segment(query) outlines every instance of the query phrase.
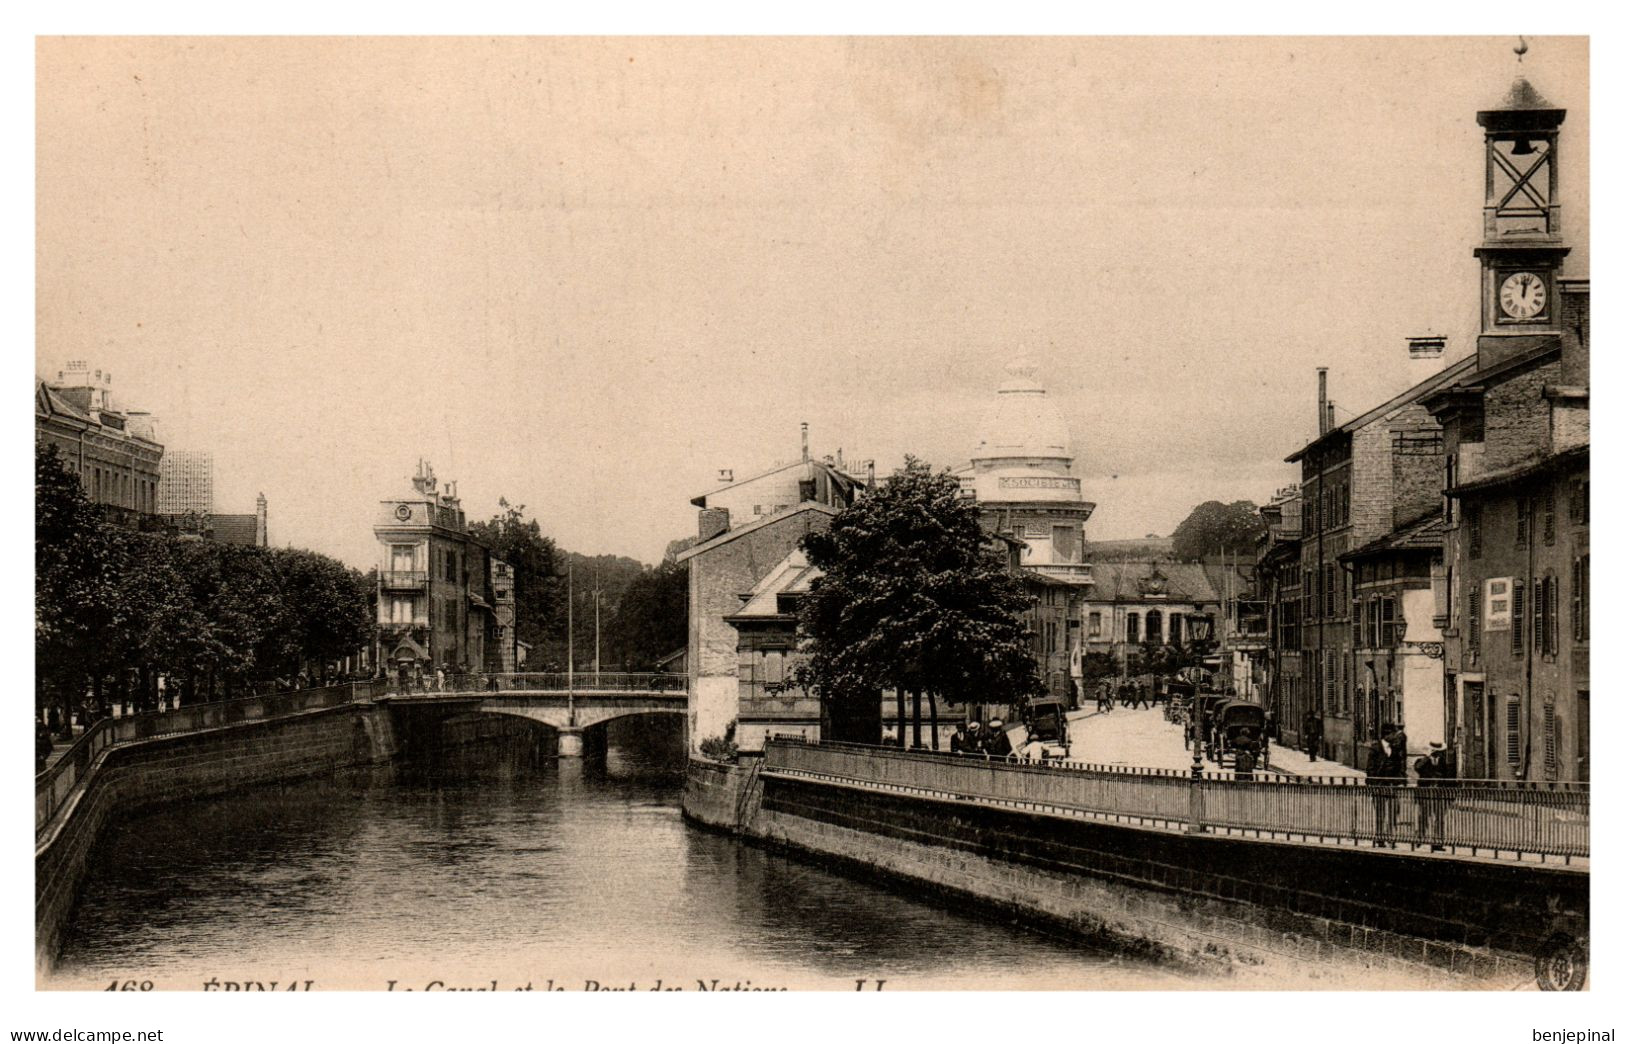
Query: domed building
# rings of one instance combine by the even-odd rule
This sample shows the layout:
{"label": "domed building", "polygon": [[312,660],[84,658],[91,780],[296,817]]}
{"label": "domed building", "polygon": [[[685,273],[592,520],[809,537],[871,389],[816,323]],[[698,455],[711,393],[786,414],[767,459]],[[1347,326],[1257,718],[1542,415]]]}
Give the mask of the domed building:
{"label": "domed building", "polygon": [[1068,427],[1057,404],[1037,379],[1035,366],[1027,359],[1011,362],[982,423],[980,436],[969,465],[956,471],[968,496],[973,496],[981,510],[984,528],[1025,542],[1021,564],[1035,573],[1071,584],[1090,583],[1090,566],[1084,561],[1085,525],[1096,506],[1083,498],[1080,479],[1072,475],[1073,456]]}

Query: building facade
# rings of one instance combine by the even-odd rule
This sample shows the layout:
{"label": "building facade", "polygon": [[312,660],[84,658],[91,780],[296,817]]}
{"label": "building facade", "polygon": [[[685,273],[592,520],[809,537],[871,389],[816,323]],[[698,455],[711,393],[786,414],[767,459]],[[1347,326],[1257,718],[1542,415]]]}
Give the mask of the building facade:
{"label": "building facade", "polygon": [[442,490],[431,467],[421,461],[410,492],[382,500],[374,532],[379,543],[378,588],[378,663],[397,675],[421,676],[430,670],[490,670],[495,668],[495,642],[487,642],[495,629],[488,550],[468,532],[466,519],[453,483]]}
{"label": "building facade", "polygon": [[1279,491],[1260,511],[1267,528],[1261,537],[1255,575],[1258,594],[1264,604],[1266,616],[1266,637],[1265,674],[1262,684],[1265,704],[1275,712],[1283,741],[1295,746],[1301,744],[1302,716],[1306,708],[1301,638],[1301,599],[1302,565],[1301,536],[1302,495],[1296,484]]}
{"label": "building facade", "polygon": [[155,525],[164,447],[153,439],[151,428],[138,423],[132,431],[126,414],[114,407],[110,390],[111,374],[91,370],[77,361],[59,373],[56,382],[36,381],[36,438],[39,443],[54,446],[69,470],[77,476],[89,500],[99,506],[108,520],[125,526]]}
{"label": "building facade", "polygon": [[212,453],[201,450],[172,449],[164,455],[161,464],[158,497],[158,513],[170,516],[194,516],[205,519],[214,513],[214,465]]}
{"label": "building facade", "polygon": [[1442,626],[1444,731],[1459,755],[1462,775],[1489,779],[1589,780],[1589,281],[1563,273],[1569,249],[1560,221],[1557,139],[1566,112],[1545,101],[1526,81],[1518,80],[1499,107],[1477,113],[1485,138],[1487,176],[1483,236],[1479,247],[1481,325],[1471,371],[1426,401],[1443,426],[1446,461],[1439,618]]}

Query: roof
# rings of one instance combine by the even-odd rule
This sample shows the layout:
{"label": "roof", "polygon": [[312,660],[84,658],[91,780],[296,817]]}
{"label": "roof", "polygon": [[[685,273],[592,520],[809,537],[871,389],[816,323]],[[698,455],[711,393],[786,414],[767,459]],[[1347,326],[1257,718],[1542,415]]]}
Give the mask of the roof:
{"label": "roof", "polygon": [[798,548],[791,551],[753,587],[741,609],[725,618],[730,621],[748,618],[764,618],[785,617],[790,615],[782,610],[779,600],[781,595],[805,594],[810,589],[812,581],[822,575],[822,571],[809,564],[804,553]]}
{"label": "roof", "polygon": [[213,534],[212,538],[215,542],[229,544],[248,546],[256,546],[258,542],[258,520],[255,514],[210,514],[207,520]]}
{"label": "roof", "polygon": [[1474,353],[1404,391],[1382,404],[1321,435],[1285,458],[1286,463],[1296,463],[1311,450],[1337,436],[1350,433],[1368,424],[1384,415],[1421,398],[1443,385],[1454,380],[1477,365],[1477,357]]}
{"label": "roof", "polygon": [[817,511],[833,517],[839,513],[836,509],[818,502],[806,501],[787,511],[761,517],[749,523],[729,529],[678,554],[674,561],[682,563],[741,536],[794,517],[808,511]]}
{"label": "roof", "polygon": [[1445,525],[1442,512],[1436,512],[1340,555],[1338,560],[1348,560],[1390,553],[1427,552],[1443,549]]}
{"label": "roof", "polygon": [[836,484],[845,490],[864,485],[863,481],[841,469],[829,461],[809,458],[775,465],[766,470],[740,480],[722,483],[694,497],[690,501],[694,506],[704,508],[709,497],[785,471],[792,468],[812,466],[825,471]]}
{"label": "roof", "polygon": [[1542,457],[1527,464],[1502,470],[1445,490],[1446,495],[1455,497],[1484,491],[1500,486],[1511,485],[1556,470],[1589,463],[1589,444]]}
{"label": "roof", "polygon": [[[1207,570],[1201,564],[1144,560],[1140,561],[1110,561],[1094,563],[1094,583],[1090,601],[1144,601],[1180,603],[1185,602],[1203,603],[1220,601],[1223,595],[1215,586]],[[1156,595],[1149,593],[1160,582],[1164,594]]]}

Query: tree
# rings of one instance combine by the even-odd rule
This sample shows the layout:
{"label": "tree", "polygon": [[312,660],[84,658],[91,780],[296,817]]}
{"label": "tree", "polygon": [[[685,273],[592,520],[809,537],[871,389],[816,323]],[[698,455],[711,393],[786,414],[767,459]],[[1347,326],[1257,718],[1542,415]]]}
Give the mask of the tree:
{"label": "tree", "polygon": [[91,666],[100,659],[114,622],[114,595],[120,570],[120,549],[109,537],[97,510],[53,446],[36,445],[36,565],[35,569],[36,647],[36,701],[42,706],[53,697],[62,711],[63,728],[68,730],[72,706],[82,696]]}
{"label": "tree", "polygon": [[538,521],[524,518],[525,505],[511,505],[503,498],[499,505],[505,510],[489,521],[469,524],[469,532],[489,548],[494,556],[510,565],[514,572],[515,632],[518,639],[538,651],[547,647],[551,639],[563,638],[566,611],[563,557],[552,539],[543,536]]}
{"label": "tree", "polygon": [[608,628],[608,644],[621,664],[629,671],[651,671],[662,657],[687,643],[687,621],[688,566],[669,559],[656,568],[645,570],[632,580],[620,597]]}
{"label": "tree", "polygon": [[1199,504],[1175,530],[1172,537],[1174,557],[1185,560],[1198,560],[1228,552],[1232,555],[1254,551],[1257,540],[1268,529],[1255,503],[1241,500],[1227,504],[1214,500]]}
{"label": "tree", "polygon": [[890,688],[897,696],[900,743],[908,695],[913,697],[914,745],[921,745],[920,696],[929,696],[934,724],[938,695],[957,702],[976,700],[1019,703],[1043,691],[1024,616],[1033,600],[981,528],[975,507],[961,496],[958,482],[947,473],[933,474],[927,465],[909,456],[901,473],[833,518],[827,530],[808,533],[800,543],[811,564],[823,572],[797,610],[805,660],[797,669],[796,681],[819,694],[830,739],[876,742],[880,732],[879,694]]}
{"label": "tree", "polygon": [[1087,652],[1082,658],[1080,669],[1082,686],[1086,689],[1106,679],[1113,679],[1119,677],[1122,671],[1122,663],[1119,657],[1113,653],[1099,652]]}

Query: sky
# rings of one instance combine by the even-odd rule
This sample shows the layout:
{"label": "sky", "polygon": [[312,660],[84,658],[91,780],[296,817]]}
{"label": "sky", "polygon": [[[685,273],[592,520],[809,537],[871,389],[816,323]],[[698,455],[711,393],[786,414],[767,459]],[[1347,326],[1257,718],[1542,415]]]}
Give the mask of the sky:
{"label": "sky", "polygon": [[[694,497],[726,467],[741,478],[799,454],[799,423],[809,423],[813,453],[875,459],[883,473],[909,453],[941,466],[965,461],[1006,363],[1025,350],[1068,420],[1096,540],[1168,533],[1201,500],[1265,499],[1295,476],[1282,459],[1314,434],[1316,366],[1327,366],[1340,419],[1355,416],[1469,352],[1476,329],[1484,144],[1473,113],[1495,105],[1518,74],[1567,111],[1560,148],[1568,276],[1588,275],[1588,48],[1584,39],[1534,38],[1520,64],[1510,38],[978,38],[42,39],[37,46],[36,372],[51,375],[70,358],[110,372],[118,405],[154,412],[165,445],[215,453],[217,511],[246,512],[266,493],[272,540],[374,565],[377,503],[405,489],[420,457],[457,484],[470,518],[489,517],[506,497],[569,549],[657,561],[669,541],[695,531]],[[1429,331],[1449,337],[1442,362],[1410,362],[1404,338]]]}

